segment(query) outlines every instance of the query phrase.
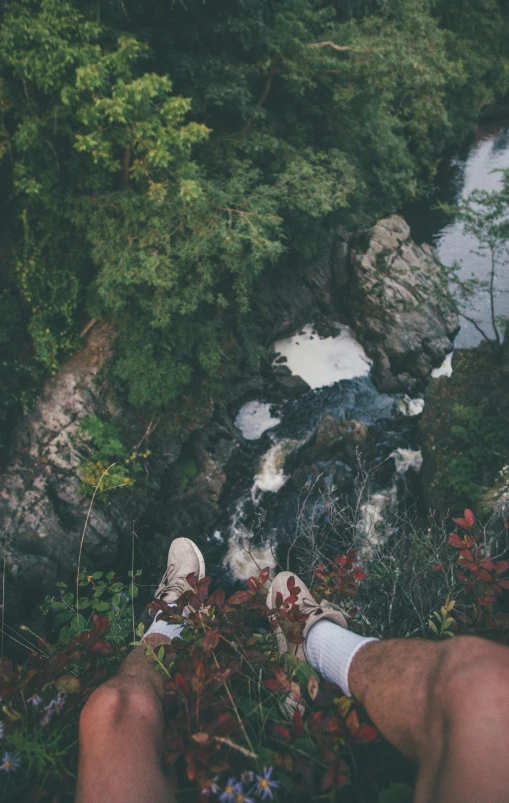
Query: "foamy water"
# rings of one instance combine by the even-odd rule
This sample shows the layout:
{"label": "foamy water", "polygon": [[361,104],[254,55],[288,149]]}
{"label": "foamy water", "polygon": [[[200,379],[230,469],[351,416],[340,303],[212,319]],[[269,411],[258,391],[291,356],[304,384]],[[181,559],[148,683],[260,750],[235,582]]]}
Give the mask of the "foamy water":
{"label": "foamy water", "polygon": [[260,438],[264,432],[276,426],[280,423],[280,419],[272,416],[271,411],[272,405],[255,400],[256,401],[250,401],[243,405],[236,416],[235,425],[239,429],[246,440],[256,440]]}
{"label": "foamy water", "polygon": [[404,415],[411,416],[415,416],[421,414],[424,408],[424,399],[420,398],[412,399],[406,395],[398,401],[398,408]]}
{"label": "foamy water", "polygon": [[452,362],[453,352],[451,351],[445,358],[441,366],[432,370],[431,376],[434,378],[438,378],[442,376],[450,377],[453,372]]}
{"label": "foamy water", "polygon": [[252,576],[258,574],[260,570],[269,567],[271,577],[275,575],[276,563],[271,544],[268,540],[261,544],[253,545],[253,534],[243,521],[244,513],[245,499],[239,501],[229,529],[228,550],[224,560],[224,565],[229,568],[234,577],[239,580],[247,580]]}
{"label": "foamy water", "polygon": [[287,358],[287,364],[293,374],[300,376],[314,389],[329,386],[339,381],[369,375],[372,363],[349,327],[342,325],[340,333],[334,337],[321,338],[309,323],[303,329],[301,333],[274,343],[275,352],[279,352]]}
{"label": "foamy water", "polygon": [[259,463],[253,486],[251,491],[251,495],[253,502],[257,503],[261,492],[270,492],[274,493],[280,490],[284,485],[288,478],[284,472],[285,458],[300,445],[301,441],[287,439],[280,442],[271,447],[262,457]]}

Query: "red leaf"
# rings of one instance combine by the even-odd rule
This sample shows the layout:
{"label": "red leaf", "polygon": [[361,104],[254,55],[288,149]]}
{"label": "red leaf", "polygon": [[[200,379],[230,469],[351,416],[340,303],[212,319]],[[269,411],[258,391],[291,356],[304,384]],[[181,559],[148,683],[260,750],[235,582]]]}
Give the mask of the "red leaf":
{"label": "red leaf", "polygon": [[457,525],[462,527],[466,529],[470,529],[474,526],[475,522],[475,517],[473,513],[469,508],[464,511],[464,518],[452,519]]}
{"label": "red leaf", "polygon": [[98,638],[101,634],[105,633],[109,626],[109,619],[106,615],[102,616],[94,613],[92,617],[94,625],[92,630],[90,633],[90,638],[93,639]]}
{"label": "red leaf", "polygon": [[448,543],[448,544],[456,548],[463,549],[464,547],[464,543],[463,541],[457,533],[453,533],[449,536]]}
{"label": "red leaf", "polygon": [[289,592],[293,592],[292,591],[295,587],[296,583],[295,578],[292,574],[288,579],[287,582],[287,587]]}
{"label": "red leaf", "polygon": [[196,589],[198,583],[198,579],[199,579],[197,574],[193,572],[189,574],[186,578],[188,584],[194,589]]}
{"label": "red leaf", "polygon": [[265,681],[265,686],[271,691],[291,691],[291,683],[283,669],[279,668],[274,669],[275,678],[270,678]]}
{"label": "red leaf", "polygon": [[479,562],[479,566],[486,570],[492,571],[496,568],[494,562],[490,559],[484,559],[480,561]]}
{"label": "red leaf", "polygon": [[275,604],[276,608],[280,608],[283,604],[283,597],[282,593],[278,591],[276,594]]}
{"label": "red leaf", "polygon": [[495,597],[495,596],[484,595],[477,598],[477,605],[481,607],[488,606],[494,603],[496,598]]}
{"label": "red leaf", "polygon": [[509,562],[505,560],[499,560],[501,561],[497,561],[495,568],[495,573],[497,577],[509,569]]}
{"label": "red leaf", "polygon": [[331,787],[334,782],[336,775],[336,767],[334,763],[330,763],[328,767],[322,778],[321,785],[321,790],[325,792]]}
{"label": "red leaf", "polygon": [[270,574],[270,569],[271,568],[267,567],[260,572],[258,581],[260,586],[262,586],[266,583],[269,578]]}
{"label": "red leaf", "polygon": [[187,694],[191,691],[191,685],[188,679],[181,674],[176,672],[174,680],[177,687]]}
{"label": "red leaf", "polygon": [[357,731],[353,738],[356,743],[366,744],[374,740],[378,736],[378,732],[376,728],[368,724],[362,724]]}
{"label": "red leaf", "polygon": [[471,551],[467,549],[462,549],[459,556],[460,560],[466,563],[474,563],[474,558]]}
{"label": "red leaf", "polygon": [[248,580],[248,588],[252,591],[256,592],[258,589],[258,582],[256,578],[252,577],[251,576]]}
{"label": "red leaf", "polygon": [[295,739],[300,737],[303,732],[303,723],[302,714],[299,708],[297,708],[294,713],[292,721],[293,732],[293,736]]}
{"label": "red leaf", "polygon": [[283,741],[290,742],[291,738],[289,730],[285,727],[279,723],[275,723],[272,728],[272,733],[275,737],[275,738],[279,739]]}
{"label": "red leaf", "polygon": [[246,650],[245,654],[245,659],[250,663],[254,663],[265,660],[266,655],[256,650]]}
{"label": "red leaf", "polygon": [[224,605],[225,599],[225,593],[223,589],[218,589],[209,597],[207,601],[207,605],[212,607],[212,606],[220,608]]}
{"label": "red leaf", "polygon": [[433,567],[433,571],[440,571],[444,569],[444,568],[443,564],[438,564],[434,566]]}
{"label": "red leaf", "polygon": [[228,605],[237,605],[242,604],[246,602],[251,598],[251,594],[248,591],[242,590],[233,594],[228,600]]}
{"label": "red leaf", "polygon": [[505,590],[509,590],[509,579],[502,579],[496,581],[496,585],[500,588],[504,589]]}
{"label": "red leaf", "polygon": [[208,630],[204,638],[202,646],[204,651],[207,652],[214,650],[217,646],[220,640],[220,636],[217,630]]}
{"label": "red leaf", "polygon": [[99,640],[90,646],[89,651],[95,654],[104,655],[108,655],[112,650],[112,645],[108,642],[101,640]]}

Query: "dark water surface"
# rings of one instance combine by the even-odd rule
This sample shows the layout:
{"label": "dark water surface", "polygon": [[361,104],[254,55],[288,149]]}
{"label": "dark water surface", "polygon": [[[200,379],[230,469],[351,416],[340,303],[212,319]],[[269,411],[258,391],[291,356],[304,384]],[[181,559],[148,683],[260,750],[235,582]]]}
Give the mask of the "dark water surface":
{"label": "dark water surface", "polygon": [[[403,215],[410,224],[413,238],[419,243],[426,242],[434,247],[441,262],[446,265],[457,263],[461,266],[460,275],[461,279],[469,279],[472,275],[481,280],[487,280],[490,263],[488,254],[480,256],[475,253],[477,242],[473,236],[465,233],[462,224],[451,220],[435,206],[441,202],[453,204],[465,199],[475,188],[493,192],[502,187],[501,170],[509,169],[509,121],[480,125],[472,141],[468,143],[444,160],[437,177],[437,189],[434,196],[411,206],[403,211]],[[464,312],[476,319],[487,333],[492,335],[489,295],[481,292]],[[497,314],[509,317],[509,259],[508,264],[500,266],[497,279]],[[462,320],[462,327],[456,341],[456,347],[472,347],[478,345],[482,337],[471,323]]]}

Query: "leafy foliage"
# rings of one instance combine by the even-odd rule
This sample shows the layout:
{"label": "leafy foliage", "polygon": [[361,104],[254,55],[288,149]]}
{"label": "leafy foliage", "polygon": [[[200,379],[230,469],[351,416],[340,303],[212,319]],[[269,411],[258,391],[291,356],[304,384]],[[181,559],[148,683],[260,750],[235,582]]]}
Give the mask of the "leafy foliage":
{"label": "leafy foliage", "polygon": [[443,145],[461,135],[485,105],[507,90],[507,22],[502,2],[492,0],[488,16],[471,3],[467,13],[451,14],[450,3],[407,0],[356,3],[292,0],[282,6],[265,0],[227,3],[102,3],[101,12],[81,0],[9,0],[0,10],[0,140],[2,284],[14,304],[6,324],[10,342],[19,344],[7,358],[0,416],[28,402],[26,389],[44,372],[53,372],[77,343],[77,333],[92,315],[115,321],[118,334],[112,373],[133,404],[155,411],[166,407],[190,389],[208,395],[221,392],[229,380],[257,367],[260,316],[259,277],[270,266],[279,271],[304,268],[326,248],[337,226],[348,229],[367,224],[429,188]]}
{"label": "leafy foliage", "polygon": [[450,430],[461,445],[461,453],[450,460],[444,472],[444,479],[450,487],[472,499],[478,501],[501,469],[509,462],[509,425],[505,419],[498,415],[491,414],[482,407],[474,407],[456,404],[453,409],[456,422]]}
{"label": "leafy foliage", "polygon": [[[172,609],[160,599],[148,606],[167,620],[184,626],[179,639],[152,650],[144,640],[144,626],[140,623],[136,631],[140,644],[163,677],[168,724],[164,742],[166,763],[178,769],[188,800],[196,800],[201,792],[215,800],[231,781],[246,794],[268,788],[260,782],[270,780],[269,790],[278,801],[306,801],[344,789],[350,800],[409,800],[408,766],[391,762],[391,780],[381,771],[388,749],[352,699],[344,697],[336,687],[319,679],[312,667],[288,655],[279,656],[275,635],[268,626],[266,599],[269,569],[249,579],[247,587],[228,595],[223,589],[210,590],[210,578],[188,577],[191,587]],[[12,760],[12,771],[0,771],[0,791],[3,801],[49,797],[61,803],[73,800],[77,750],[77,724],[79,713],[90,692],[117,669],[133,636],[133,604],[138,594],[139,571],[124,584],[112,572],[87,575],[84,570],[79,577],[80,601],[63,585],[58,596],[46,599],[42,610],[51,617],[58,636],[56,643],[22,630],[31,650],[25,665],[16,667],[6,658],[0,660],[0,688],[4,734],[1,746]],[[461,533],[451,533],[444,563],[434,566],[434,573],[457,574],[454,593],[431,619],[430,634],[443,638],[459,633],[481,634],[506,640],[509,629],[505,592],[509,590],[509,562],[503,557],[488,558],[483,547],[483,529],[469,509],[455,522]],[[313,594],[324,593],[334,605],[349,605],[367,579],[352,551],[316,568]],[[306,617],[295,608],[296,586],[290,580],[286,597],[276,601],[286,616],[292,641],[300,642]],[[351,627],[358,628],[363,618],[350,606]]]}
{"label": "leafy foliage", "polygon": [[105,421],[95,416],[86,416],[80,424],[80,430],[90,437],[94,453],[93,459],[84,462],[80,468],[81,481],[85,492],[90,493],[97,487],[100,492],[123,485],[132,486],[141,470],[141,463],[150,455],[150,451],[139,452],[135,450],[130,453],[122,442],[119,431],[114,423]]}

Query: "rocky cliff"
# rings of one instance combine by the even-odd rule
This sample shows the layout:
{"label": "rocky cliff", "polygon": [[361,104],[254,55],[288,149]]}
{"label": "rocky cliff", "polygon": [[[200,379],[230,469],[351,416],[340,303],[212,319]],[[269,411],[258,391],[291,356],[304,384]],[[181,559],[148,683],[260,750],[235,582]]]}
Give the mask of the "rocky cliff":
{"label": "rocky cliff", "polygon": [[380,390],[387,392],[422,390],[433,368],[442,363],[447,353],[452,350],[452,342],[459,329],[459,322],[449,292],[444,282],[443,269],[428,245],[418,246],[411,239],[409,226],[400,216],[393,216],[379,222],[372,231],[350,239],[348,261],[349,282],[347,296],[354,329],[369,355],[375,362],[375,380]]}
{"label": "rocky cliff", "polygon": [[[152,545],[156,572],[169,540],[179,534],[200,538],[218,517],[222,490],[227,478],[228,464],[242,441],[225,406],[186,400],[186,423],[178,427],[161,418],[155,426],[131,409],[120,409],[101,371],[110,353],[114,334],[107,324],[91,331],[87,344],[47,384],[36,406],[15,431],[6,469],[0,479],[0,536],[5,558],[6,611],[17,619],[43,594],[53,590],[56,580],[69,580],[74,573],[90,502],[82,487],[82,465],[91,455],[90,440],[79,425],[87,415],[118,423],[126,446],[132,451],[142,444],[150,451],[134,493],[127,487],[98,495],[89,515],[81,564],[89,569],[121,564],[122,555],[130,554],[132,525],[149,510],[155,511],[153,531],[141,535]],[[275,282],[273,273],[265,278],[259,294],[267,301],[262,315],[265,342],[295,329],[310,320],[318,321],[319,334],[329,334],[328,328],[339,318],[351,323],[375,362],[375,376],[381,389],[407,390],[424,381],[452,347],[450,340],[458,325],[439,279],[440,270],[429,248],[419,248],[410,240],[408,227],[401,218],[393,217],[381,222],[371,231],[348,242],[338,238],[330,252],[308,275],[299,272]],[[275,372],[267,367],[264,375],[231,389],[232,407],[243,399],[261,396],[278,398],[307,391],[307,385],[282,366]]]}

